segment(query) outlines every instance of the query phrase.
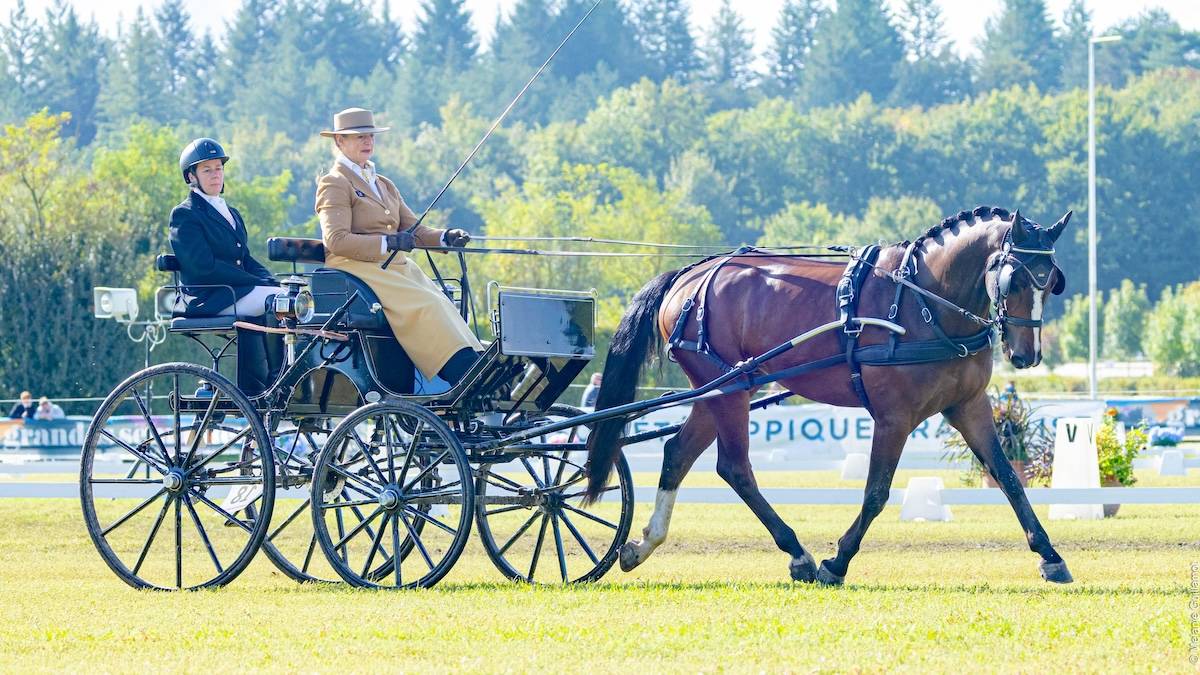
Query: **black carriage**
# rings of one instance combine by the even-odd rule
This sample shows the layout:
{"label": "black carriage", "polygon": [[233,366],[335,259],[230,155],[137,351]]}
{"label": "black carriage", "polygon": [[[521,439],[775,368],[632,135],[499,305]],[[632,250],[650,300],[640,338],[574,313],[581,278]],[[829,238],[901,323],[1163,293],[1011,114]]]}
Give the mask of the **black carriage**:
{"label": "black carriage", "polygon": [[[124,380],[100,406],[83,445],[80,486],[85,518],[92,539],[111,570],[134,587],[185,589],[226,584],[242,572],[260,548],[281,571],[297,581],[339,580],[366,587],[427,587],[442,579],[460,557],[474,524],[491,562],[508,578],[535,582],[568,583],[599,579],[613,564],[629,530],[633,507],[632,475],[622,459],[602,501],[584,506],[586,428],[569,422],[583,411],[556,402],[593,356],[594,298],[584,293],[489,286],[487,318],[496,337],[456,387],[422,378],[392,334],[376,297],[366,284],[345,272],[325,268],[321,241],[277,238],[269,241],[269,258],[294,265],[275,301],[275,321],[174,315],[169,329],[204,345],[212,364],[168,363],[147,368]],[[271,386],[253,395],[221,371],[242,337],[256,333],[282,334],[286,355]],[[461,279],[441,282],[467,320],[472,306],[464,256],[459,255]],[[181,292],[174,256],[162,255],[158,270],[177,274],[166,292]]]}

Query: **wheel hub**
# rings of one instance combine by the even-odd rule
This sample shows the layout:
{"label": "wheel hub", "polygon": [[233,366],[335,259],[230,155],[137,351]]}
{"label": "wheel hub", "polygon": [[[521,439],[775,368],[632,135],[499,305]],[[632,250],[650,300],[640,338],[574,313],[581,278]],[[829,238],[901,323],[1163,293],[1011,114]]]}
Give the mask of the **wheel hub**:
{"label": "wheel hub", "polygon": [[185,485],[185,480],[182,470],[172,470],[165,474],[162,480],[164,487],[169,491],[173,493],[179,492]]}
{"label": "wheel hub", "polygon": [[379,494],[378,499],[380,506],[386,510],[391,511],[396,509],[401,503],[400,491],[395,486],[389,486]]}

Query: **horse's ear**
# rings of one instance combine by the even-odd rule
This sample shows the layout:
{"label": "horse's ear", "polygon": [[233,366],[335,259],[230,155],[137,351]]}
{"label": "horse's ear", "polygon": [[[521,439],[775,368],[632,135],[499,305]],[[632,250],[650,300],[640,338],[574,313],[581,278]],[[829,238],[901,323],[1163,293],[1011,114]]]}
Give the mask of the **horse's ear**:
{"label": "horse's ear", "polygon": [[1013,222],[1011,231],[1013,243],[1019,245],[1025,243],[1029,231],[1027,223],[1021,215],[1018,208],[1013,215]]}
{"label": "horse's ear", "polygon": [[1069,210],[1064,216],[1049,229],[1049,234],[1052,242],[1057,241],[1060,236],[1073,215],[1073,211]]}

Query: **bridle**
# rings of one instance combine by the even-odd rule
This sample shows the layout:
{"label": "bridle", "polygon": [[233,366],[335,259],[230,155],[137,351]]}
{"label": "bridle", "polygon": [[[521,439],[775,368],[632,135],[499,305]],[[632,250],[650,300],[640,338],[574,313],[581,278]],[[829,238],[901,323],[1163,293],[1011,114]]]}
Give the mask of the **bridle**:
{"label": "bridle", "polygon": [[[1016,317],[1009,314],[1007,302],[1012,286],[1014,276],[1022,272],[1028,275],[1035,291],[1044,295],[1048,291],[1055,295],[1061,294],[1065,288],[1065,278],[1054,258],[1055,248],[1031,248],[1018,246],[1014,243],[1011,228],[1005,237],[1001,253],[990,265],[987,274],[986,288],[992,303],[994,321],[1000,328],[1003,339],[1007,325],[1040,329],[1043,325],[1040,302],[1035,304],[1034,315],[1029,318]],[[1033,265],[1041,256],[1049,256],[1050,266],[1038,272]],[[1051,288],[1050,281],[1053,277],[1055,283]],[[1017,222],[1012,227],[1020,227]]]}

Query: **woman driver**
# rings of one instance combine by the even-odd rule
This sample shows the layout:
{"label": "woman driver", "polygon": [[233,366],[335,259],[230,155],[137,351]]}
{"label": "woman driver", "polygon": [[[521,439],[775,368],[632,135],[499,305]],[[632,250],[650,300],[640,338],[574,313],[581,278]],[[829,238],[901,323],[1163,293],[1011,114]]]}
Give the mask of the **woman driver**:
{"label": "woman driver", "polygon": [[[411,233],[406,231],[418,220],[390,180],[375,173],[372,157],[375,134],[389,130],[375,126],[372,111],[352,107],[334,115],[333,129],[320,134],[334,139],[335,162],[327,173],[318,179],[315,208],[321,224],[327,266],[353,274],[371,287],[379,298],[392,331],[418,369],[428,378],[437,375],[452,385],[459,381],[484,349],[445,294],[403,253],[418,247],[463,246],[471,239],[463,229],[442,230],[419,226]],[[379,266],[394,251],[399,252],[386,271]]]}

